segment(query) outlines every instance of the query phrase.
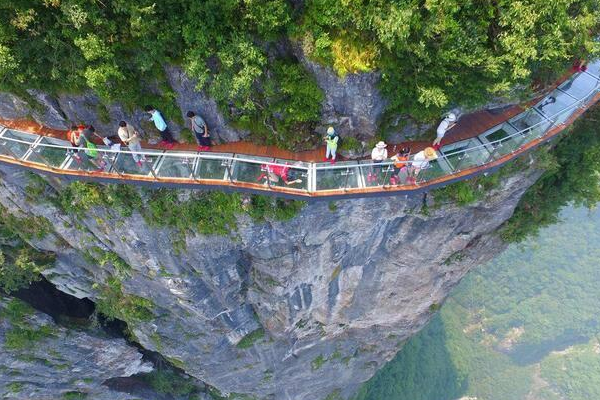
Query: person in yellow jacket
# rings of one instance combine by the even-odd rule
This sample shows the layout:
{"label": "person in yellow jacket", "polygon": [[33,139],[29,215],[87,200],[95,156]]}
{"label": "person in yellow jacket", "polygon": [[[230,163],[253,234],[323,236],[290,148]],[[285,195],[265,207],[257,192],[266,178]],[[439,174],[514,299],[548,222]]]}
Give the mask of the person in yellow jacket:
{"label": "person in yellow jacket", "polygon": [[336,160],[336,153],[339,140],[339,137],[335,131],[333,127],[330,126],[327,131],[327,135],[324,139],[327,146],[324,161],[327,161],[331,155],[331,164],[334,164]]}

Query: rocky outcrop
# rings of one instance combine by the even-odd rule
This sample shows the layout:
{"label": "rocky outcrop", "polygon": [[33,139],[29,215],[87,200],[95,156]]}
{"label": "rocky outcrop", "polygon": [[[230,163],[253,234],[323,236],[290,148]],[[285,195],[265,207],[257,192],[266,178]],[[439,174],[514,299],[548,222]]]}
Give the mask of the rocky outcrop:
{"label": "rocky outcrop", "polygon": [[349,74],[341,78],[330,68],[319,64],[306,57],[300,45],[296,44],[293,48],[296,56],[308,71],[314,75],[319,86],[325,94],[325,99],[323,105],[321,130],[325,133],[328,125],[334,125],[341,136],[348,136],[355,137],[361,140],[367,140],[378,134],[379,120],[386,107],[387,102],[381,95],[377,87],[380,79],[380,72]]}
{"label": "rocky outcrop", "polygon": [[[129,328],[142,346],[158,352],[196,378],[226,393],[245,393],[260,399],[319,400],[336,393],[346,399],[400,349],[403,342],[421,329],[467,271],[496,255],[504,246],[494,233],[511,215],[522,194],[538,177],[537,171],[524,172],[507,179],[484,200],[464,208],[449,204],[432,206],[430,197],[424,201],[430,206],[423,210],[423,196],[341,201],[332,206],[325,203],[308,204],[295,219],[287,222],[271,221],[259,223],[240,215],[237,229],[230,236],[178,235],[169,229],[149,227],[137,212],[126,218],[111,209],[95,208],[82,217],[65,214],[48,203],[32,203],[24,193],[29,180],[17,169],[1,167],[0,202],[15,216],[40,215],[48,219],[56,231],[31,244],[57,254],[56,267],[43,273],[63,291],[97,301],[103,295],[99,290],[110,277],[118,276],[125,294],[140,296],[152,302],[152,320],[133,322]],[[119,255],[131,268],[124,274],[109,263],[93,262],[94,248]],[[62,182],[53,180],[51,185],[60,190]]]}
{"label": "rocky outcrop", "polygon": [[0,296],[0,342],[2,346],[2,357],[0,357],[0,393],[3,399],[37,399],[86,398],[102,400],[129,400],[133,397],[125,393],[111,390],[103,384],[106,380],[117,377],[127,377],[132,375],[151,371],[153,367],[150,363],[144,362],[138,350],[126,344],[123,339],[110,339],[99,332],[76,329],[69,329],[56,325],[50,317],[27,307],[19,300]]}

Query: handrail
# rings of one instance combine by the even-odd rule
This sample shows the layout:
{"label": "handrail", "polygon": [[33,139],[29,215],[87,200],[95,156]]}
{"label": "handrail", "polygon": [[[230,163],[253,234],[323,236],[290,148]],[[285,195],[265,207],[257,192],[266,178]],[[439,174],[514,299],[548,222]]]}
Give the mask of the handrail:
{"label": "handrail", "polygon": [[[258,157],[236,153],[218,154],[194,151],[168,150],[149,150],[135,151],[99,146],[93,150],[111,163],[105,171],[86,172],[73,164],[73,153],[86,154],[86,148],[74,147],[65,140],[36,135],[31,141],[22,138],[6,136],[8,132],[20,132],[12,129],[3,129],[0,125],[0,162],[8,158],[34,169],[36,164],[66,175],[91,175],[109,178],[116,176],[121,180],[161,182],[174,180],[178,182],[192,179],[193,183],[209,181],[219,181],[228,186],[238,186],[262,191],[291,193],[304,192],[303,196],[329,192],[384,191],[391,185],[411,191],[425,182],[456,175],[467,169],[477,168],[481,169],[490,168],[501,158],[524,151],[530,143],[547,135],[555,128],[564,127],[564,121],[572,116],[576,109],[588,106],[598,100],[594,93],[600,93],[600,78],[586,72],[572,74],[568,81],[573,83],[564,90],[558,87],[533,106],[470,139],[469,147],[455,151],[451,149],[456,143],[444,146],[438,152],[438,160],[428,162],[429,169],[437,163],[441,172],[432,172],[433,177],[418,175],[418,182],[392,183],[391,176],[393,162],[389,159],[382,162],[367,160],[349,161],[331,165],[290,160],[274,161],[274,157]],[[306,178],[303,187],[292,187],[284,177],[267,175],[265,184],[258,184],[251,175],[255,170],[244,171],[244,166],[256,168],[275,174],[272,170],[262,166],[285,167],[286,171],[295,170]],[[122,157],[148,157],[155,161],[145,169],[127,171]],[[569,99],[570,104],[548,116],[540,106],[554,96],[555,102],[558,97]],[[171,175],[161,175],[163,166],[174,161],[185,164],[189,173],[176,171]],[[516,121],[532,112],[539,121],[519,131],[510,121]],[[593,87],[584,93],[574,93],[582,87],[569,91],[580,77],[596,80]],[[63,162],[51,164],[40,152],[65,150]],[[221,166],[214,167],[210,174],[198,172],[203,162],[222,161]],[[482,137],[501,129],[505,125],[509,127],[504,137],[492,140]],[[512,150],[505,153],[501,146],[517,138],[521,139]],[[475,164],[461,161],[473,154],[485,159]],[[407,168],[417,164],[422,168],[423,162],[410,159],[402,162]],[[32,153],[40,154],[41,162],[32,160]],[[16,146],[28,147],[19,149],[20,158],[13,152]],[[45,143],[44,139],[67,144]],[[376,174],[375,185],[371,181],[371,174]],[[27,135],[35,134],[21,132]],[[283,184],[278,181],[283,178]]]}

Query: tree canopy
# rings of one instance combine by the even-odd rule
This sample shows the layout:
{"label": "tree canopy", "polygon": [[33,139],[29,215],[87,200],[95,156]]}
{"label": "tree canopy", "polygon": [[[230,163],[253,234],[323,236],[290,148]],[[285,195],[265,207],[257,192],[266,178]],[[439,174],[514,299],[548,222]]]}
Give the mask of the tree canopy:
{"label": "tree canopy", "polygon": [[163,64],[178,63],[219,103],[228,118],[276,141],[291,140],[286,131],[309,132],[318,120],[323,96],[314,79],[301,65],[291,50],[295,42],[309,58],[332,67],[341,76],[354,72],[381,71],[381,91],[389,100],[389,113],[409,114],[420,120],[429,119],[452,105],[475,105],[484,103],[492,96],[504,96],[516,87],[529,87],[533,81],[545,81],[559,73],[574,59],[585,58],[599,49],[593,38],[598,32],[600,11],[597,0],[374,0],[163,0],[114,0],[109,2],[80,0],[4,0],[0,5],[3,22],[0,26],[0,89],[25,95],[24,89],[35,88],[52,92],[93,90],[106,102],[118,101],[130,106],[142,104],[159,89],[168,100],[170,90],[164,85]]}

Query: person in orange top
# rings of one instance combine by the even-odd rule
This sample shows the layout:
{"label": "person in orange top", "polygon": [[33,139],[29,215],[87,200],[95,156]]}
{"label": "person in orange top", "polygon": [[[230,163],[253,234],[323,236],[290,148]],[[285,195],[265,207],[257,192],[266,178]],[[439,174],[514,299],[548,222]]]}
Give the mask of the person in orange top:
{"label": "person in orange top", "polygon": [[409,158],[411,151],[411,147],[406,147],[401,149],[398,153],[390,158],[394,163],[394,173],[390,179],[390,185],[396,185],[401,183],[401,179],[400,175],[403,174],[408,175],[407,166]]}
{"label": "person in orange top", "polygon": [[82,142],[81,137],[81,133],[86,127],[82,125],[76,126],[77,125],[72,125],[70,130],[68,131],[67,135],[70,142],[73,147],[72,151],[73,153],[73,157],[79,164],[81,161],[81,157],[78,153],[79,151],[78,147],[83,147],[84,142]]}

